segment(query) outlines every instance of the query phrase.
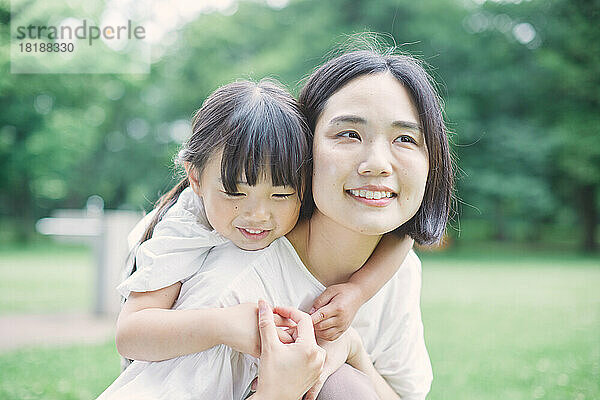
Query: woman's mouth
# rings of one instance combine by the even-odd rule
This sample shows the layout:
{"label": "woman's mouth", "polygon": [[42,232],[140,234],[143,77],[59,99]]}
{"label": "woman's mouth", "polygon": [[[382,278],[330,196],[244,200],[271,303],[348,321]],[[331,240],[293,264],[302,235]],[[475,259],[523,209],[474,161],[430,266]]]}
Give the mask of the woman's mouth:
{"label": "woman's mouth", "polygon": [[269,235],[270,231],[271,230],[267,230],[248,228],[242,228],[238,227],[237,229],[240,231],[243,236],[249,239],[254,240],[259,240],[263,239]]}
{"label": "woman's mouth", "polygon": [[382,207],[386,206],[392,202],[393,198],[397,197],[397,194],[391,191],[385,190],[378,190],[356,189],[350,189],[345,192],[356,200],[368,205],[378,207]]}

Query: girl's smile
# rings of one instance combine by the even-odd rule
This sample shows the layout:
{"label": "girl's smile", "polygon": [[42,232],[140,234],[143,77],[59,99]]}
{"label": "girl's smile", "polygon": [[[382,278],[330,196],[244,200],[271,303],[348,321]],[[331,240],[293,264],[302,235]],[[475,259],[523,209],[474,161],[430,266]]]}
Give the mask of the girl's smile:
{"label": "girl's smile", "polygon": [[252,229],[244,228],[239,228],[238,226],[239,231],[247,238],[253,240],[261,240],[267,237],[271,231],[271,230]]}

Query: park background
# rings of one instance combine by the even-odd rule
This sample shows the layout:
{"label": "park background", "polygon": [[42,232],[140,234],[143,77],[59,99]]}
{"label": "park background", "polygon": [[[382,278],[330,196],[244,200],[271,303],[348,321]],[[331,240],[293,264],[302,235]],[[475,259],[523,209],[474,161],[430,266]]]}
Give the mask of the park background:
{"label": "park background", "polygon": [[[119,374],[119,362],[111,337],[94,340],[67,340],[53,344],[34,339],[30,345],[11,346],[11,322],[30,315],[62,322],[65,315],[88,317],[93,307],[94,267],[91,246],[62,243],[36,233],[35,222],[58,209],[82,209],[91,195],[101,196],[106,210],[150,210],[154,201],[175,182],[171,159],[189,132],[189,118],[213,89],[238,78],[276,77],[297,95],[302,80],[350,33],[369,31],[385,33],[384,40],[422,59],[439,85],[457,164],[457,201],[443,249],[418,249],[423,262],[423,320],[435,378],[429,399],[600,399],[600,256],[598,252],[598,214],[600,203],[600,2],[596,0],[487,1],[483,0],[379,1],[334,0],[202,1],[152,1],[154,27],[162,29],[161,39],[153,43],[150,74],[10,74],[10,3],[0,0],[0,331],[0,399],[88,399],[97,396]],[[79,1],[59,2],[29,2],[22,10],[33,23],[45,24],[50,16],[76,11]],[[34,333],[38,340],[50,334],[42,331]],[[86,3],[101,8],[103,1]]]}

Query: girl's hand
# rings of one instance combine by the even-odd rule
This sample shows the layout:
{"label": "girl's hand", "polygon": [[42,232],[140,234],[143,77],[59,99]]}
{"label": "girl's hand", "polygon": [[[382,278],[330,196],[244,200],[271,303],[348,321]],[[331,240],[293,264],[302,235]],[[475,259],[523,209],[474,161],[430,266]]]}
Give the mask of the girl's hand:
{"label": "girl's hand", "polygon": [[333,341],[318,339],[317,342],[322,348],[326,350],[326,359],[321,373],[318,380],[305,395],[304,400],[315,400],[324,384],[329,377],[346,362],[354,358],[356,352],[361,345],[360,338],[354,329],[350,328],[337,339]]}
{"label": "girl's hand", "polygon": [[279,340],[272,311],[269,305],[262,300],[258,301],[258,324],[261,340],[261,353],[257,391],[251,398],[257,400],[269,400],[273,399],[292,400],[300,399],[303,395],[319,378],[325,358],[325,351],[317,345],[310,316],[296,309],[284,307],[279,307],[275,310],[282,318],[289,319],[295,323],[295,343],[285,344]]}
{"label": "girl's hand", "polygon": [[[261,356],[261,346],[257,314],[258,309],[256,303],[243,303],[238,305],[224,308],[222,325],[222,339],[223,344],[228,345],[238,352],[245,353],[257,358]],[[274,313],[273,317],[278,337],[282,343],[289,343],[293,342],[291,336],[285,329],[291,326],[295,325],[295,323]]]}
{"label": "girl's hand", "polygon": [[312,315],[317,337],[326,340],[336,340],[350,325],[358,309],[381,289],[394,275],[402,264],[400,260],[404,261],[411,249],[414,242],[412,238],[408,236],[401,238],[391,233],[383,236],[373,253],[364,265],[352,275],[347,283],[330,286],[314,301]]}
{"label": "girl's hand", "polygon": [[359,285],[351,282],[329,286],[314,302],[311,314],[316,334],[319,339],[331,341],[338,339],[348,328],[352,322],[356,313],[364,302],[364,297]]}

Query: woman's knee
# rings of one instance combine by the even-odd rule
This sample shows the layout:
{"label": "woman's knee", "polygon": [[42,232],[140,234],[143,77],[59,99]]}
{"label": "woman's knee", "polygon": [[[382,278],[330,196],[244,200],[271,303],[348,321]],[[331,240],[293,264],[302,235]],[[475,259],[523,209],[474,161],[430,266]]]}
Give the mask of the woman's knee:
{"label": "woman's knee", "polygon": [[374,388],[370,380],[365,374],[349,365],[344,364],[326,380],[316,400],[345,400],[349,399],[374,400],[378,399]]}

